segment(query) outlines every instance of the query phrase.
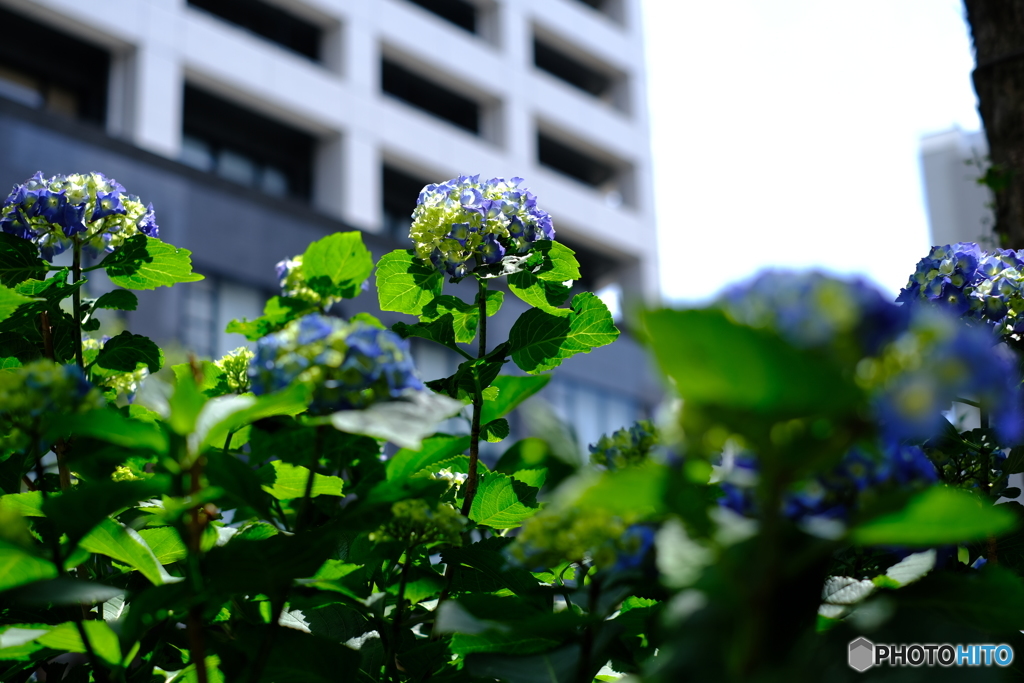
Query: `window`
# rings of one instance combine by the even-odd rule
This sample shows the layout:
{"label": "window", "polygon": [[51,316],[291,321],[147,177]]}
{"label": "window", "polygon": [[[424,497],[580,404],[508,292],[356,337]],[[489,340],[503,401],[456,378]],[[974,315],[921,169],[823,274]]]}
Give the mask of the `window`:
{"label": "window", "polygon": [[423,8],[471,33],[478,33],[478,10],[476,6],[464,0],[408,0]]}
{"label": "window", "polygon": [[310,198],[315,139],[308,134],[230,103],[191,86],[185,86],[182,148],[179,160],[188,165],[276,197],[290,197],[306,200]]}
{"label": "window", "polygon": [[479,135],[481,131],[481,104],[444,86],[433,80],[415,73],[395,61],[384,57],[381,64],[382,91],[408,104],[472,133]]}
{"label": "window", "polygon": [[241,334],[229,334],[224,331],[230,321],[236,319],[254,319],[262,314],[264,294],[258,289],[214,277],[207,278],[182,289],[181,342],[186,348],[200,356],[208,358],[218,358],[241,346],[253,346]]}
{"label": "window", "polygon": [[621,5],[622,0],[577,0],[578,3],[584,4],[618,22],[622,22],[623,9]]}
{"label": "window", "polygon": [[190,6],[204,10],[222,19],[237,25],[279,45],[315,61],[322,61],[321,48],[323,32],[320,27],[266,2],[259,0],[187,0]]}
{"label": "window", "polygon": [[430,182],[400,170],[392,166],[385,164],[382,170],[382,211],[384,232],[399,241],[408,241],[409,230],[411,222],[411,215],[415,207],[419,193]]}
{"label": "window", "polygon": [[106,117],[107,85],[111,58],[108,52],[19,15],[0,9],[0,23],[4,28],[4,37],[0,44],[0,96],[33,107],[44,109],[76,119],[104,125]]}
{"label": "window", "polygon": [[608,103],[622,110],[626,110],[625,90],[622,86],[624,79],[611,68],[597,63],[596,60],[572,55],[572,51],[561,45],[559,39],[552,36],[534,36],[534,62],[535,66],[568,84],[598,99]]}
{"label": "window", "polygon": [[615,178],[616,173],[614,167],[584,152],[567,145],[540,131],[538,135],[538,159],[539,163],[594,188],[600,188]]}
{"label": "window", "polygon": [[550,383],[540,395],[540,399],[549,403],[558,417],[569,425],[574,431],[583,456],[589,454],[589,445],[595,444],[603,434],[609,434],[624,427],[628,427],[642,417],[642,407],[639,401],[624,394],[555,374]]}

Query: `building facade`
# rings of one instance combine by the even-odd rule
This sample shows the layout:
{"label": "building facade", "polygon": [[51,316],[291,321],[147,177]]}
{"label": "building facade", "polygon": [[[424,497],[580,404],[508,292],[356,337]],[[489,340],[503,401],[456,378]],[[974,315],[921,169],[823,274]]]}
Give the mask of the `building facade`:
{"label": "building facade", "polygon": [[[277,291],[274,264],[332,231],[360,229],[375,256],[406,246],[409,217],[421,186],[463,174],[522,178],[554,220],[559,239],[576,251],[584,272],[583,287],[600,293],[613,307],[658,297],[658,275],[639,0],[0,0],[0,22],[7,28],[0,52],[0,175],[13,185],[40,169],[46,174],[99,170],[155,205],[163,239],[192,251],[195,269],[208,277],[202,282],[147,293],[129,321],[133,329],[212,357],[245,342],[223,331],[229,319],[259,316],[264,300]],[[659,393],[642,350],[626,333],[620,342],[564,363],[548,392],[550,400],[586,443],[649,412]],[[454,370],[454,360],[428,347],[417,347],[418,361],[427,380]],[[371,293],[348,302],[343,314],[377,310]],[[497,322],[502,335],[514,317]]]}
{"label": "building facade", "polygon": [[967,132],[955,128],[922,138],[921,144],[921,163],[931,243],[935,245],[951,244],[962,241],[979,243],[984,247],[996,246],[993,240],[994,217],[991,207],[993,200],[990,189],[976,182],[988,165],[988,148],[984,131]]}

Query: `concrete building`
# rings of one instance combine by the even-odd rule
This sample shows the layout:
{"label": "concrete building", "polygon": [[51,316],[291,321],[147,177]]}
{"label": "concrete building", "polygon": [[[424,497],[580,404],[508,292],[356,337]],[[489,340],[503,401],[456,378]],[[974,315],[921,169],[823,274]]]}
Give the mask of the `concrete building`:
{"label": "concrete building", "polygon": [[[151,292],[129,319],[132,328],[162,341],[175,340],[203,355],[218,355],[245,340],[222,332],[232,318],[258,316],[266,297],[277,292],[273,264],[332,231],[360,229],[375,256],[407,245],[408,219],[421,186],[459,175],[520,176],[554,218],[559,240],[576,250],[585,274],[581,284],[612,302],[657,299],[658,275],[639,0],[0,0],[0,145],[0,176],[13,185],[40,169],[46,174],[99,170],[155,205],[163,239],[192,251],[195,269],[208,277],[204,282]],[[627,336],[615,345],[565,362],[547,396],[575,426],[585,444],[649,411],[658,394],[639,346]],[[454,370],[454,361],[425,346],[416,349],[427,379]],[[349,303],[343,313],[376,309],[372,294]],[[498,323],[502,335],[513,318]]]}
{"label": "concrete building", "polygon": [[994,222],[991,191],[976,182],[987,166],[987,141],[983,131],[968,132],[955,128],[924,137],[921,142],[921,164],[929,223],[931,244],[942,245],[965,241],[976,242],[985,247],[996,246],[992,234]]}

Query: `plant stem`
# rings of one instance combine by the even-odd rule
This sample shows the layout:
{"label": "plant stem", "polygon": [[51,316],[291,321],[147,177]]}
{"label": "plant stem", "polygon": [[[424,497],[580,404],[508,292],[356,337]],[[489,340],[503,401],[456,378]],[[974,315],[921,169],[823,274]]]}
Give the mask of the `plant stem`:
{"label": "plant stem", "polygon": [[[473,409],[470,438],[470,447],[466,493],[461,513],[466,517],[469,513],[479,484],[478,471],[479,447],[481,425],[481,416],[483,404],[482,388],[479,379],[479,366],[474,369],[474,384]],[[477,359],[485,358],[487,351],[487,341],[486,337],[487,317],[486,305],[487,295],[487,280],[480,278],[478,282],[479,288],[477,296],[477,303],[479,311],[479,323],[478,327],[479,343]]]}
{"label": "plant stem", "polygon": [[392,621],[391,635],[387,659],[385,663],[389,671],[391,671],[393,680],[398,682],[397,663],[397,653],[404,607],[404,596],[407,586],[411,548],[407,548],[404,553],[405,561],[400,565],[401,569],[400,581],[396,601],[396,605]]}
{"label": "plant stem", "polygon": [[[59,479],[62,491],[67,491],[71,485],[70,472],[66,463],[67,442],[60,438],[54,445],[54,449],[57,459]],[[55,359],[52,329],[50,323],[48,311],[44,310],[40,314],[40,330],[43,342],[45,356],[53,362]]]}
{"label": "plant stem", "polygon": [[[201,572],[200,559],[202,539],[205,522],[201,508],[195,501],[201,489],[201,481],[203,458],[200,454],[193,460],[187,469],[189,478],[188,489],[193,504],[189,514],[189,520],[186,526],[187,532],[188,567],[193,589],[197,596],[202,593],[203,583]],[[208,683],[209,679],[205,659],[205,643],[201,605],[197,604],[190,608],[186,624],[191,662],[195,664],[198,683]],[[179,461],[186,461],[188,457],[183,439],[178,439]]]}
{"label": "plant stem", "polygon": [[[596,575],[590,579],[588,602],[589,622],[585,628],[581,642],[580,657],[576,678],[578,683],[591,683],[594,675],[590,672],[594,637],[594,615],[600,595],[600,584]],[[586,568],[581,583],[585,581],[590,569]]]}
{"label": "plant stem", "polygon": [[[84,370],[84,363],[82,345],[81,314],[81,293],[80,288],[75,288],[72,294],[72,301],[74,321],[74,333],[75,355],[77,365]],[[82,269],[81,268],[81,246],[76,238],[73,245],[72,282],[73,286],[81,280]]]}

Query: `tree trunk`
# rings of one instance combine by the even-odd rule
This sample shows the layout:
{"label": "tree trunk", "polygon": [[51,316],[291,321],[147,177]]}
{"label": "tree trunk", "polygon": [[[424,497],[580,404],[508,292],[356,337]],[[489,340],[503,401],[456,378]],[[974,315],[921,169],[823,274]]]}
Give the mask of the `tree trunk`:
{"label": "tree trunk", "polygon": [[1024,248],[1024,0],[964,0],[967,19],[970,24],[976,59],[973,81],[979,102],[979,111],[987,136],[992,166],[986,182],[994,192],[996,205],[996,229],[1005,247]]}

